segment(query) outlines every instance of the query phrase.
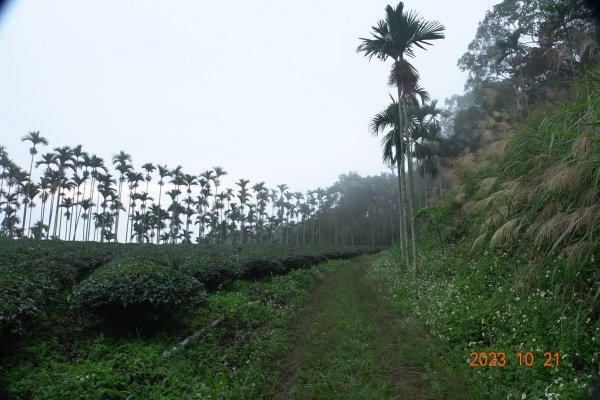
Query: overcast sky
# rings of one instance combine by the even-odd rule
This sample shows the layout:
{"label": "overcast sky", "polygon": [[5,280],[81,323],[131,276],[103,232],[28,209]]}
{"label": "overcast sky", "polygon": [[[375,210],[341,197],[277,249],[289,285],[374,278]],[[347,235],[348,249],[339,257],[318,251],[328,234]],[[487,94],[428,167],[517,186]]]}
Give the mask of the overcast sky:
{"label": "overcast sky", "polygon": [[[14,0],[4,9],[0,19],[0,144],[7,146],[10,157],[23,167],[28,167],[28,144],[19,141],[28,131],[37,130],[51,142],[41,153],[57,146],[82,144],[87,152],[103,157],[107,163],[121,149],[132,155],[135,168],[147,162],[182,166],[185,173],[197,174],[214,166],[222,166],[230,174],[221,181],[229,187],[240,178],[266,182],[270,187],[286,182],[293,191],[330,186],[342,172],[355,171],[365,176],[388,170],[381,162],[379,140],[370,136],[367,128],[370,118],[386,106],[393,89],[386,86],[390,63],[367,59],[355,51],[361,37],[367,37],[378,20],[383,18],[386,1],[331,0],[294,2],[267,0],[242,1],[56,0]],[[414,63],[421,73],[422,85],[440,100],[462,91],[466,77],[455,65],[475,34],[478,22],[497,1],[487,0],[470,1],[406,0],[406,8],[418,11],[425,19],[440,21],[446,28],[446,39],[437,41],[426,51],[418,51]]]}

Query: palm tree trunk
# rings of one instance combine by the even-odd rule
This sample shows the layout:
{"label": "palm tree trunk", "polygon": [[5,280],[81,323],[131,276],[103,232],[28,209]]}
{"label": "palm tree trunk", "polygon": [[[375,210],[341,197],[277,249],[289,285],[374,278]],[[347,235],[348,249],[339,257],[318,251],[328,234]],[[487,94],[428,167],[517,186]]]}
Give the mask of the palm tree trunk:
{"label": "palm tree trunk", "polygon": [[33,211],[33,202],[30,202],[29,220],[28,223],[28,238],[31,232],[31,223]]}
{"label": "palm tree trunk", "polygon": [[55,194],[51,187],[51,201],[49,213],[48,228],[48,229],[46,233],[46,240],[50,239],[49,238],[50,232],[52,225],[52,221],[54,209],[55,198]]}
{"label": "palm tree trunk", "polygon": [[[114,233],[115,231],[114,242],[117,243],[118,241],[118,230],[119,224],[120,210],[122,191],[122,187],[124,180],[124,176],[122,172],[119,180],[118,201],[117,203],[118,207],[117,206],[115,212],[115,216]],[[127,236],[127,231],[126,234]]]}
{"label": "palm tree trunk", "polygon": [[[418,265],[416,249],[416,241],[413,216],[414,214],[414,189],[413,176],[412,143],[411,136],[407,129],[405,132],[408,146],[406,155],[408,162],[408,176],[409,180],[408,184],[410,192],[408,198],[408,217],[407,217],[410,229],[411,239],[411,244],[413,268],[413,272],[416,276],[418,272]],[[401,108],[404,113],[404,120],[407,121],[406,110],[404,106],[404,100],[403,98],[398,102],[402,105]],[[401,81],[401,89],[404,93],[402,79]]]}
{"label": "palm tree trunk", "polygon": [[87,221],[86,228],[84,231],[84,241],[89,241],[90,233],[91,233],[92,213],[94,208],[93,204],[95,181],[96,181],[95,176],[95,171],[94,169],[93,173],[90,186],[91,186],[90,191],[90,197],[89,197],[91,204],[88,211],[87,210],[88,216]]}
{"label": "palm tree trunk", "polygon": [[399,229],[399,235],[401,252],[405,259],[407,268],[410,264],[407,246],[408,239],[407,234],[405,212],[406,196],[405,183],[404,156],[405,148],[404,150],[403,125],[404,121],[401,103],[401,89],[399,85],[398,90],[398,95],[399,119],[397,139],[399,143],[396,144],[396,162],[398,171],[399,203],[399,220],[400,224]]}
{"label": "palm tree trunk", "polygon": [[439,187],[439,193],[440,203],[441,203],[443,199],[442,196],[442,176],[439,161],[439,156],[440,155],[436,156],[437,166],[438,171]]}
{"label": "palm tree trunk", "polygon": [[127,217],[125,234],[125,238],[124,243],[128,243],[128,239],[132,237],[133,229],[133,222],[132,220],[131,229],[131,233],[129,223],[131,218],[131,214],[132,194],[131,187],[129,187],[129,201],[127,209]]}
{"label": "palm tree trunk", "polygon": [[[31,179],[33,163],[34,159],[34,154],[32,151],[31,157],[30,168],[29,172],[27,185],[27,189],[29,189],[32,184],[32,179]],[[27,212],[27,203],[24,208],[23,219],[22,227],[24,235],[25,235],[25,228]],[[29,191],[30,190],[26,190],[25,192],[28,197]],[[26,236],[28,237],[29,235],[29,231]]]}
{"label": "palm tree trunk", "polygon": [[[56,208],[55,210],[54,221],[53,236],[56,236],[56,230],[58,225],[59,213],[60,206],[61,192],[61,187],[59,182],[57,201],[56,202]],[[59,180],[60,181],[62,181],[62,173]],[[60,237],[60,233],[59,231],[59,235]]]}
{"label": "palm tree trunk", "polygon": [[[100,204],[99,200],[100,194],[100,188],[98,188],[97,193],[96,208],[96,212],[97,214]],[[98,227],[95,222],[94,227],[94,233],[93,240],[96,241],[99,227]],[[103,240],[104,235],[103,234],[105,221],[101,220],[102,223],[100,229],[101,227],[101,234],[102,236],[101,241],[103,242],[104,238]],[[104,214],[106,207],[103,207],[103,214]],[[107,199],[103,200],[106,201],[106,200]]]}
{"label": "palm tree trunk", "polygon": [[[146,203],[146,199],[145,197],[143,206],[145,211],[142,218],[142,230],[144,233],[145,234],[147,233],[146,222],[146,216],[147,212]],[[146,198],[148,195],[149,181],[146,181]]]}
{"label": "palm tree trunk", "polygon": [[61,235],[62,223],[62,219],[63,221],[62,215],[60,215],[60,212],[58,212],[60,208],[60,203],[57,203],[57,211],[59,215],[60,219],[59,218],[58,235],[58,239],[60,239]]}
{"label": "palm tree trunk", "polygon": [[157,232],[156,245],[160,244],[160,240],[161,222],[161,207],[160,209],[161,204],[162,188],[162,184],[159,183],[159,194],[158,207],[157,226]]}
{"label": "palm tree trunk", "polygon": [[403,150],[404,152],[403,138],[400,138],[401,145],[400,143],[401,152],[399,156],[401,160],[397,161],[398,167],[398,176],[400,200],[399,201],[399,214],[400,218],[399,235],[402,255],[404,256],[407,268],[410,264],[408,248],[408,239],[407,232],[408,232],[406,220],[406,179],[404,165],[404,161]]}
{"label": "palm tree trunk", "polygon": [[[75,212],[75,225],[73,234],[72,239],[72,241],[75,241],[79,220],[83,211],[83,207],[79,203],[79,210],[78,212],[76,207]],[[85,200],[85,195],[87,183],[87,179],[85,179],[84,184],[83,190],[81,196],[81,201]]]}

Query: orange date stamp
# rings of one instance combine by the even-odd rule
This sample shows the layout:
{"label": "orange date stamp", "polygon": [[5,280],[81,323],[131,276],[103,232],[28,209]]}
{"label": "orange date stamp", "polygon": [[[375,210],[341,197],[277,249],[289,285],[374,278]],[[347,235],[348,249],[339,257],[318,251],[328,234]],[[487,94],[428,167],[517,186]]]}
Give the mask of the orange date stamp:
{"label": "orange date stamp", "polygon": [[[478,352],[474,351],[470,353],[468,362],[471,367],[504,367],[510,364],[505,352]],[[546,367],[559,367],[559,352],[544,352],[541,361],[536,361],[535,355],[531,352],[519,352],[514,359],[518,367],[532,367],[537,364]]]}

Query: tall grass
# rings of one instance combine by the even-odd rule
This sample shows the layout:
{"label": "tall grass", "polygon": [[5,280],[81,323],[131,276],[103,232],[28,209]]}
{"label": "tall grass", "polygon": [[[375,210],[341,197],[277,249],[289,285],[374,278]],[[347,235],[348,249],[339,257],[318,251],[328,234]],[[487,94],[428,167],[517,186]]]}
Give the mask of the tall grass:
{"label": "tall grass", "polygon": [[600,84],[598,71],[589,72],[586,89],[574,98],[572,102],[554,105],[550,113],[544,118],[535,117],[525,121],[519,126],[501,135],[498,141],[485,150],[488,154],[484,161],[480,156],[478,171],[467,173],[467,179],[472,187],[463,186],[465,199],[463,209],[472,220],[479,232],[475,247],[485,244],[531,256],[541,253],[566,259],[575,264],[595,263],[600,250]]}
{"label": "tall grass", "polygon": [[[426,364],[431,368],[426,375],[431,385],[439,389],[439,398],[461,398],[447,385],[439,384],[448,368],[455,367],[471,389],[472,398],[576,398],[585,394],[600,371],[600,270],[599,266],[600,252],[600,67],[594,67],[573,84],[572,96],[569,102],[540,104],[527,119],[510,121],[492,133],[489,128],[493,121],[482,121],[480,129],[484,144],[477,153],[469,153],[452,161],[453,168],[447,173],[455,182],[455,192],[441,208],[444,215],[445,257],[437,244],[437,235],[425,228],[421,233],[419,250],[423,268],[419,276],[411,276],[392,253],[387,253],[373,270],[371,276],[400,312],[423,327],[431,337],[429,353],[442,354]],[[471,351],[482,352],[505,352],[511,361],[506,368],[476,368],[468,366]],[[544,352],[558,352],[562,360],[558,369],[540,365]],[[530,368],[518,366],[517,353],[532,351],[538,361]]]}

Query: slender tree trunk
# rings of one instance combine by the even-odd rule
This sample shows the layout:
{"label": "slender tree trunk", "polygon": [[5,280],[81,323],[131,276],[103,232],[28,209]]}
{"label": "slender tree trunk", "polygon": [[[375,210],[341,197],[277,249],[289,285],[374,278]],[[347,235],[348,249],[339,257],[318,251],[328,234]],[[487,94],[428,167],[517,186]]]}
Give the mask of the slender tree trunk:
{"label": "slender tree trunk", "polygon": [[[413,214],[414,216],[414,198],[413,175],[412,142],[410,132],[406,128],[407,150],[406,154],[408,162],[408,176],[409,180],[408,185],[410,190],[407,203],[408,207],[408,215],[407,217],[409,225],[411,238],[411,244],[413,268],[413,272],[416,276],[418,272],[418,263],[416,249],[416,241]],[[398,101],[401,106],[401,110],[404,114],[404,120],[407,121],[406,108],[404,105],[404,99],[403,97]],[[401,91],[403,95],[404,89],[402,80],[400,80],[401,84]]]}
{"label": "slender tree trunk", "polygon": [[[399,182],[400,198],[399,210],[400,216],[400,222],[399,235],[402,253],[405,259],[406,266],[410,267],[410,256],[408,250],[408,228],[406,218],[406,206],[407,200],[406,181],[406,172],[404,168],[404,157],[402,152],[400,162],[398,177]],[[403,138],[401,138],[401,144],[403,142]],[[401,147],[404,148],[403,143]]]}
{"label": "slender tree trunk", "polygon": [[157,226],[156,231],[157,229],[157,235],[156,244],[159,245],[160,243],[161,223],[161,204],[162,188],[162,184],[159,183],[159,194],[158,207]]}
{"label": "slender tree trunk", "polygon": [[401,90],[398,86],[398,95],[399,119],[397,140],[400,142],[396,144],[396,162],[398,171],[397,180],[398,178],[399,196],[399,235],[401,252],[405,259],[407,268],[410,264],[409,255],[407,249],[407,234],[405,212],[406,197],[405,184],[404,156],[405,148],[404,150],[403,126],[404,122],[401,104]]}
{"label": "slender tree trunk", "polygon": [[[0,203],[1,201],[3,192],[5,178],[1,178],[3,177],[6,170],[7,169],[3,168],[2,175],[0,175]],[[1,214],[1,209],[0,212]]]}
{"label": "slender tree trunk", "polygon": [[[122,187],[124,180],[124,179],[122,172],[119,181],[119,187],[118,196],[117,201],[118,199],[117,206],[118,206],[115,211],[115,222],[114,227],[115,233],[114,242],[117,243],[118,241],[118,228],[119,224],[120,210],[119,206],[121,205]],[[127,231],[126,234],[127,236]]]}
{"label": "slender tree trunk", "polygon": [[[76,239],[77,230],[80,218],[83,211],[83,208],[81,204],[79,204],[79,207],[76,207],[75,212],[75,225],[73,234],[72,241],[75,241]],[[85,179],[84,182],[83,190],[81,196],[81,201],[85,200],[86,189],[87,185],[87,179]]]}
{"label": "slender tree trunk", "polygon": [[46,240],[50,239],[49,238],[50,232],[52,226],[51,224],[52,222],[53,210],[55,199],[55,194],[51,187],[50,189],[50,194],[51,200],[50,207],[48,215],[48,228],[46,232]]}
{"label": "slender tree trunk", "polygon": [[[100,205],[99,199],[100,193],[100,188],[98,188],[97,192],[96,211],[97,213]],[[102,223],[100,227],[100,234],[102,235],[101,241],[103,242],[104,234],[104,229],[105,221],[102,221]],[[98,227],[95,222],[94,227],[94,233],[93,240],[96,241],[97,239],[98,229],[99,227]],[[106,209],[105,205],[103,208],[103,217],[101,218],[104,218],[104,214]],[[106,199],[104,199],[104,202],[106,202]]]}
{"label": "slender tree trunk", "polygon": [[425,207],[428,208],[429,206],[429,202],[427,194],[427,165],[425,164],[423,164],[423,183],[425,186]]}
{"label": "slender tree trunk", "polygon": [[[32,184],[32,176],[31,178],[34,158],[34,154],[32,151],[31,157],[30,168],[29,172],[27,185],[27,189],[25,192],[26,196],[28,196],[30,187]],[[27,212],[27,205],[25,205],[24,209],[22,226],[23,232],[25,236],[29,237],[29,230],[26,235],[25,232],[25,228]],[[32,199],[29,200],[32,201]]]}
{"label": "slender tree trunk", "polygon": [[[61,237],[61,233],[62,225],[63,215],[60,214],[60,210],[59,212],[59,218],[58,233],[58,237],[59,241]],[[57,212],[61,208],[60,204],[57,204]]]}
{"label": "slender tree trunk", "polygon": [[149,186],[149,182],[147,179],[146,184],[146,196],[144,200],[144,206],[143,204],[144,210],[144,212],[142,220],[142,229],[144,234],[148,233],[147,232],[146,223],[146,213],[147,215],[146,209],[147,211],[146,204],[146,198],[147,198],[149,194],[148,192]]}
{"label": "slender tree trunk", "polygon": [[[54,217],[54,221],[53,236],[56,236],[56,230],[58,225],[58,221],[60,205],[61,194],[61,190],[60,183],[58,189],[58,194],[56,204],[55,214]],[[61,181],[62,179],[62,175],[60,179]]]}
{"label": "slender tree trunk", "polygon": [[437,157],[436,155],[437,167],[438,171],[439,187],[439,193],[440,203],[441,203],[443,199],[442,194],[442,175],[440,167],[439,158],[439,154]]}
{"label": "slender tree trunk", "polygon": [[[69,235],[70,224],[69,223],[71,219],[70,216],[70,214],[69,214],[66,216],[67,220],[65,224],[65,241],[69,241],[68,240],[70,236]],[[70,213],[69,209],[67,207],[67,213]]]}
{"label": "slender tree trunk", "polygon": [[90,196],[89,199],[91,204],[88,211],[87,210],[88,216],[87,221],[86,228],[84,231],[84,241],[89,241],[91,231],[92,215],[94,207],[94,194],[95,182],[96,180],[94,176],[96,174],[96,170],[94,170],[93,173],[91,180]]}

